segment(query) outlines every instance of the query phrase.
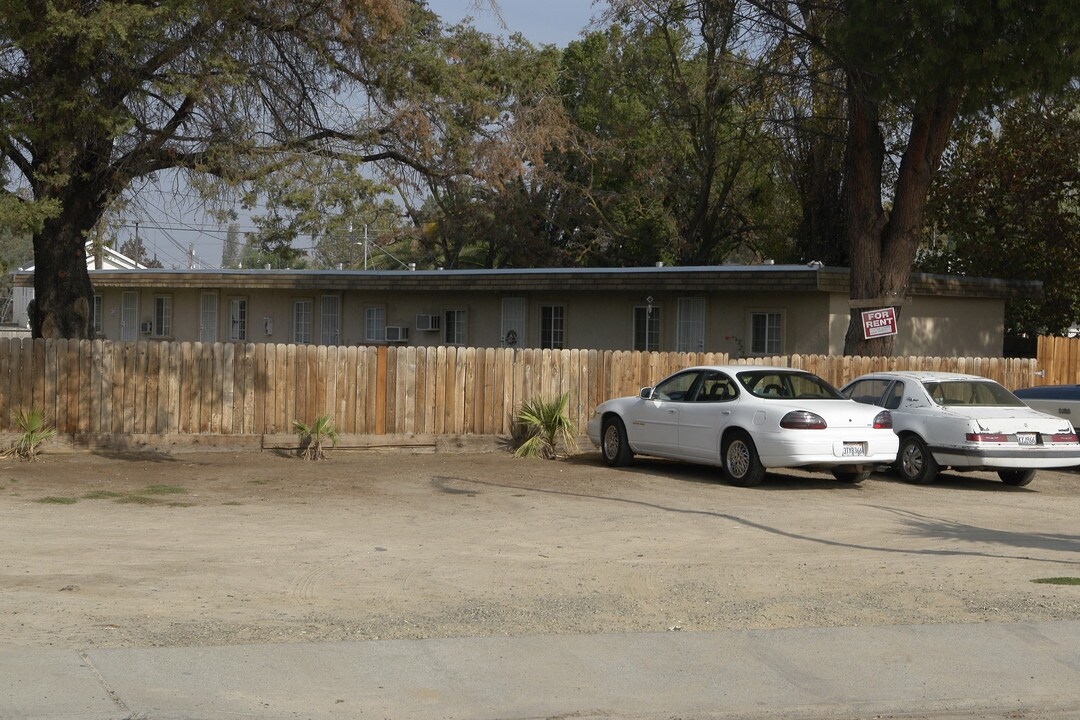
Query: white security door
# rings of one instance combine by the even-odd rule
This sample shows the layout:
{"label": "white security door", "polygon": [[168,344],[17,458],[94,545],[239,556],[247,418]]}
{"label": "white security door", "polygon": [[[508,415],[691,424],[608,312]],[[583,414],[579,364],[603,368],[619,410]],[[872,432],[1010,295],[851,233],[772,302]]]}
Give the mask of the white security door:
{"label": "white security door", "polygon": [[200,329],[199,336],[200,342],[207,342],[212,343],[217,341],[218,333],[218,297],[216,293],[202,293],[200,301]]}
{"label": "white security door", "polygon": [[501,347],[519,348],[525,346],[525,321],[526,315],[524,298],[502,298],[502,318],[500,342]]}
{"label": "white security door", "polygon": [[678,327],[677,350],[681,352],[703,352],[705,348],[705,319],[705,305],[704,298],[688,297],[678,299]]}
{"label": "white security door", "polygon": [[121,318],[121,341],[134,341],[138,339],[138,292],[124,291],[122,295]]}

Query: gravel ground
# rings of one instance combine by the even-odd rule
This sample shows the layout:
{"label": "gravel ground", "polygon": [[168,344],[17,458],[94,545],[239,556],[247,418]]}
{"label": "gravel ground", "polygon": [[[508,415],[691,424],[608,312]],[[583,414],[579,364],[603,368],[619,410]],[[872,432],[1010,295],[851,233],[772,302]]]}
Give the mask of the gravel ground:
{"label": "gravel ground", "polygon": [[558,462],[519,460],[503,454],[411,455],[343,451],[318,464],[267,453],[193,453],[169,455],[48,455],[36,463],[0,463],[0,598],[7,618],[0,626],[0,645],[79,647],[222,645],[236,643],[935,623],[1080,619],[1080,586],[1033,583],[1040,578],[1080,575],[1080,473],[1043,471],[1028,488],[1007,488],[990,473],[946,474],[934,486],[909,486],[884,473],[853,487],[821,474],[788,471],[770,474],[763,486],[746,490],[724,485],[713,469],[645,458],[628,470],[607,469],[592,452]]}

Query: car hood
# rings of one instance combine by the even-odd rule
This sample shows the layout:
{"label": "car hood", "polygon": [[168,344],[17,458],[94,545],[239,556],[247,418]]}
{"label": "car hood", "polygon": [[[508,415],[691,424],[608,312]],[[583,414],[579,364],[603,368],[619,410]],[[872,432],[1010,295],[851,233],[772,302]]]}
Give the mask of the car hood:
{"label": "car hood", "polygon": [[1036,431],[1044,433],[1052,433],[1064,430],[1067,423],[1060,418],[1025,407],[1005,407],[952,406],[941,409],[947,414],[975,421],[986,431],[1006,434],[1021,431]]}

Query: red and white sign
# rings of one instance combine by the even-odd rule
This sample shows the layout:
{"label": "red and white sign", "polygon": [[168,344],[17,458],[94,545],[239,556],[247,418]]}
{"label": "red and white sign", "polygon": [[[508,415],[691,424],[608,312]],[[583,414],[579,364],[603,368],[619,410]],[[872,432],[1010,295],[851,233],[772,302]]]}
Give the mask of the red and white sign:
{"label": "red and white sign", "polygon": [[864,311],[861,313],[864,337],[865,340],[897,334],[897,324],[896,309],[891,307],[880,309]]}

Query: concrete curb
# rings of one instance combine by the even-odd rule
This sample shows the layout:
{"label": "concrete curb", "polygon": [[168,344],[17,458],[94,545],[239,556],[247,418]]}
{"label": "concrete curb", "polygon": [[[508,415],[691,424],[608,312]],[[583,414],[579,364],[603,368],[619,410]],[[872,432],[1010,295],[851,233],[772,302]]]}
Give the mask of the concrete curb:
{"label": "concrete curb", "polygon": [[10,689],[0,697],[0,717],[100,719],[145,718],[223,719],[240,715],[270,718],[377,718],[487,720],[564,717],[631,718],[776,718],[969,717],[1080,718],[1080,620],[1047,623],[869,627],[577,636],[510,637],[182,648],[0,651],[0,674]]}

